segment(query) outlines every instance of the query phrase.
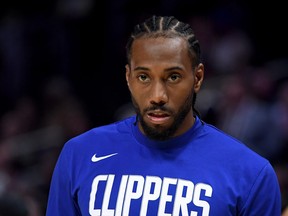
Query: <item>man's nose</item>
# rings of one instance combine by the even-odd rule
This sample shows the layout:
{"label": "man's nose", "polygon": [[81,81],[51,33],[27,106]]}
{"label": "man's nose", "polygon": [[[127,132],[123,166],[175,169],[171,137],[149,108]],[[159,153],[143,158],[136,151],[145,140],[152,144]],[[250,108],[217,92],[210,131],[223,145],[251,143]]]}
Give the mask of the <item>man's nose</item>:
{"label": "man's nose", "polygon": [[151,94],[150,103],[153,104],[163,105],[167,103],[168,99],[167,90],[165,84],[162,82],[156,82],[153,86],[151,92]]}

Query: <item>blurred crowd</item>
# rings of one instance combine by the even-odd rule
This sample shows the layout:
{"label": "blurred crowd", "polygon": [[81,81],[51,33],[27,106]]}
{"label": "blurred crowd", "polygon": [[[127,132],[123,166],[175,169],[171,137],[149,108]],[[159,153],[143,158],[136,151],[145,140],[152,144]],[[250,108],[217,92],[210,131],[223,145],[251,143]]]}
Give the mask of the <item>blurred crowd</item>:
{"label": "blurred crowd", "polygon": [[[206,122],[214,125],[242,141],[254,150],[271,161],[277,173],[283,198],[283,212],[288,203],[288,58],[284,42],[280,39],[287,38],[271,26],[267,28],[268,20],[261,16],[266,12],[258,10],[258,16],[252,16],[253,8],[247,6],[246,1],[220,1],[218,6],[214,1],[201,3],[187,0],[175,1],[141,1],[137,4],[131,0],[109,0],[100,8],[91,0],[72,1],[60,0],[41,3],[32,0],[25,2],[15,0],[0,2],[0,94],[1,99],[0,114],[0,215],[27,216],[39,216],[44,215],[51,176],[56,160],[65,141],[93,127],[112,122],[133,114],[133,110],[125,81],[125,43],[132,26],[148,14],[157,13],[172,15],[191,23],[201,44],[205,74],[204,84],[197,98],[196,106]],[[257,22],[266,23],[263,30]],[[276,15],[280,25],[283,19]]]}

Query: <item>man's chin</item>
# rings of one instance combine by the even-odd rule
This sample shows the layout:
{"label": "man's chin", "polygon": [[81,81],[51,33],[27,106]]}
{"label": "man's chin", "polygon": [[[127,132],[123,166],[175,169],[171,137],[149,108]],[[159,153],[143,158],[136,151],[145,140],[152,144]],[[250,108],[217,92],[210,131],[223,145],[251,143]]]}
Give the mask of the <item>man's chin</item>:
{"label": "man's chin", "polygon": [[162,141],[171,138],[172,135],[170,129],[169,131],[169,127],[166,127],[162,125],[158,125],[156,124],[150,125],[146,123],[142,123],[141,125],[144,132],[146,136],[150,138],[150,139]]}
{"label": "man's chin", "polygon": [[144,122],[144,124],[141,124],[142,128],[146,128],[154,132],[154,133],[158,133],[160,134],[165,133],[165,131],[169,130],[169,129],[171,125],[165,124],[159,124],[148,122]]}

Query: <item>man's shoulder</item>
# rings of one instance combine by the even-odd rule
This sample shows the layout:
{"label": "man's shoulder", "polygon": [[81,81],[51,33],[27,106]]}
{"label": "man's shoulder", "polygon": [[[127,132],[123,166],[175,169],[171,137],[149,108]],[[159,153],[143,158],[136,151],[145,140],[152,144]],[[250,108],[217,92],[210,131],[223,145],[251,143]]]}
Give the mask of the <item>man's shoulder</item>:
{"label": "man's shoulder", "polygon": [[136,117],[132,116],[121,120],[110,123],[105,125],[97,126],[86,131],[70,139],[69,142],[76,142],[84,140],[97,139],[101,138],[99,137],[113,136],[120,133],[122,134],[129,133],[131,132],[130,127],[131,129],[131,123],[132,125],[134,120],[135,122],[135,118]]}
{"label": "man's shoulder", "polygon": [[252,161],[258,161],[262,164],[266,164],[267,163],[267,159],[265,158],[257,152],[250,148],[248,146],[246,143],[238,139],[213,125],[205,123],[204,130],[207,136],[206,137],[206,141],[210,143],[211,143],[211,148],[215,147],[217,149],[221,152],[229,153],[228,154],[229,156],[234,157],[240,158],[244,160],[249,161],[248,158]]}
{"label": "man's shoulder", "polygon": [[218,141],[233,143],[237,143],[241,145],[244,145],[244,143],[238,139],[234,137],[226,132],[222,130],[216,126],[212,124],[206,123],[204,125],[204,129],[205,133],[209,134],[211,138],[215,141],[220,140]]}
{"label": "man's shoulder", "polygon": [[130,139],[131,129],[131,125],[133,122],[133,117],[125,119],[108,124],[100,126],[95,127],[82,133],[67,140],[63,147],[63,151],[69,154],[77,154],[85,152],[95,148],[101,148],[104,146],[108,147],[109,146],[119,142],[119,140],[125,140]]}

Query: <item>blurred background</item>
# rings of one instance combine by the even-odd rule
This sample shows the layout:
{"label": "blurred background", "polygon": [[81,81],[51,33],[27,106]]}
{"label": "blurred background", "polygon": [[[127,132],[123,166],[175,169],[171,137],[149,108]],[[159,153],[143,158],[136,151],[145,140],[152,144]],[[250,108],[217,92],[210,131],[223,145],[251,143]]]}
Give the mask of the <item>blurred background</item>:
{"label": "blurred background", "polygon": [[246,0],[241,1],[225,0],[213,1],[177,0],[138,0],[108,0],[101,2],[90,0],[59,0],[41,1],[1,0],[0,6],[0,216],[4,211],[6,216],[40,216],[45,214],[46,205],[50,181],[54,166],[62,146],[68,139],[96,126],[107,124],[133,114],[125,79],[125,44],[134,25],[151,15],[172,15],[181,20],[191,24],[201,44],[203,61],[205,65],[205,78],[203,87],[198,96],[196,106],[206,122],[214,125],[239,139],[263,156],[270,160],[277,173],[283,198],[283,208],[288,205],[288,44],[287,22],[288,15],[283,2],[279,0],[257,3]]}

